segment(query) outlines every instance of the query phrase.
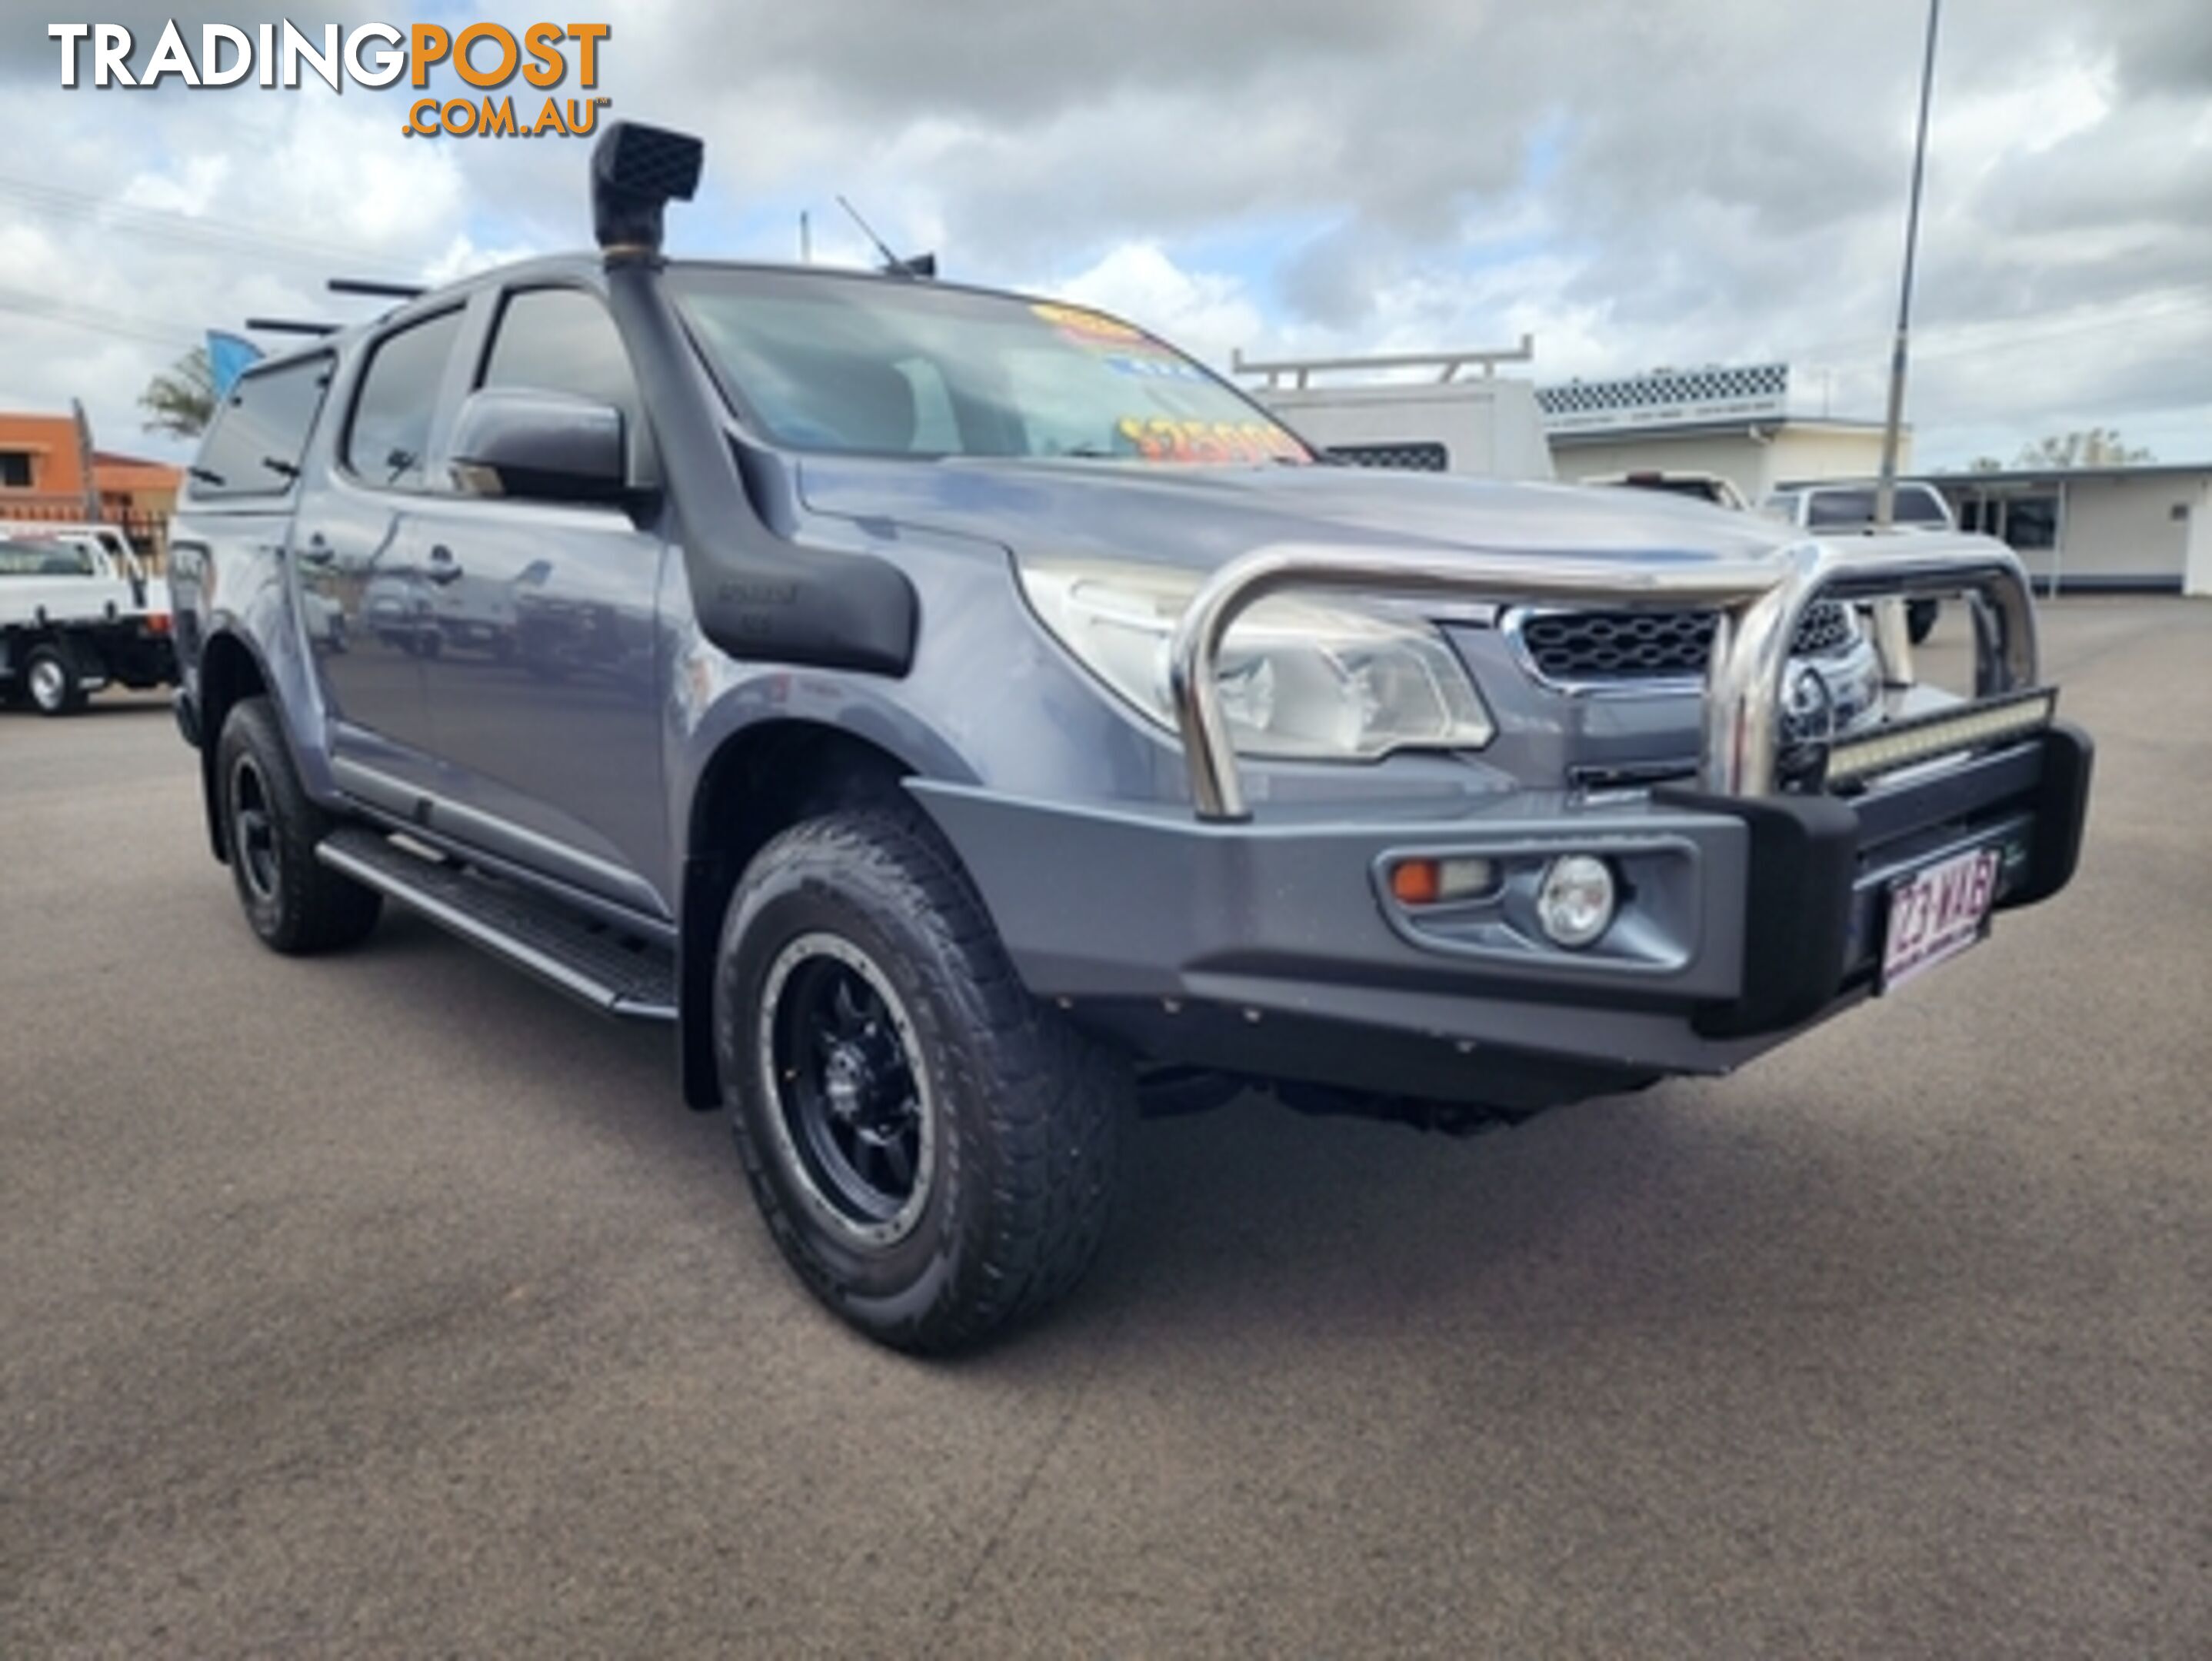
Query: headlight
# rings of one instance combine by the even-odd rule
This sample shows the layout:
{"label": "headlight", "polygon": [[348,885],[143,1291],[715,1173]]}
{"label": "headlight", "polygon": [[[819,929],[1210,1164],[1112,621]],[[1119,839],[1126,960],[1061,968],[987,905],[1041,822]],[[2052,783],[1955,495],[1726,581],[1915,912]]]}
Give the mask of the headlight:
{"label": "headlight", "polygon": [[[1479,749],[1496,730],[1470,679],[1443,640],[1425,622],[1289,594],[1261,602],[1238,619],[1227,633],[1218,662],[1221,701],[1238,752],[1251,756],[1369,761],[1400,749]],[[1173,730],[1168,662],[1170,636],[1203,581],[1200,574],[1164,567],[1103,561],[1038,560],[1020,562],[1021,579],[1030,603],[1054,636],[1106,683],[1149,718]]]}

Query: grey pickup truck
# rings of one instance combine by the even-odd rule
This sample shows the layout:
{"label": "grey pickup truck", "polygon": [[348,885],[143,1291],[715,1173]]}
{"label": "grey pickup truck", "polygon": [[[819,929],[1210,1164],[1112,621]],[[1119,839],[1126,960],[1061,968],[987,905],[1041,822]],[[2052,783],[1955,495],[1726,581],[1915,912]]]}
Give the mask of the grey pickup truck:
{"label": "grey pickup truck", "polygon": [[[730,1106],[742,1166],[775,1242],[821,1300],[876,1340],[923,1352],[969,1344],[1062,1294],[1099,1244],[1125,1127],[1144,1099],[1183,1109],[1260,1087],[1291,1103],[1464,1128],[1676,1075],[1718,1075],[1976,943],[1996,912],[2049,898],[2075,868],[2092,753],[2039,678],[2034,613],[2018,563],[1994,542],[1879,553],[1690,500],[1338,467],[1188,357],[1097,311],[920,277],[664,258],[663,209],[693,194],[703,155],[685,136],[623,123],[592,156],[597,253],[531,261],[416,295],[246,374],[209,432],[173,528],[179,725],[198,756],[209,837],[259,939],[284,954],[353,946],[393,901],[613,1015],[673,1024],[689,1103]],[[1972,691],[1916,683],[1898,600],[1963,596],[1974,625]]]}

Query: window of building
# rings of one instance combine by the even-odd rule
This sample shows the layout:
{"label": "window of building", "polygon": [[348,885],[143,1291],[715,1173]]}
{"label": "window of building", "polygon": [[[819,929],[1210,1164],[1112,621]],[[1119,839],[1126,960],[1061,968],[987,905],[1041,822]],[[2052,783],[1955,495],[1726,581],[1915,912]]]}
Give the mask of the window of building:
{"label": "window of building", "polygon": [[2005,505],[2003,538],[2014,549],[2025,552],[2052,549],[2057,545],[2059,513],[2059,498],[2054,494],[2022,496],[2009,499]]}
{"label": "window of building", "polygon": [[356,399],[346,436],[344,458],[348,468],[369,483],[397,488],[418,489],[425,486],[428,442],[447,366],[461,327],[464,313],[457,308],[410,325],[385,337],[373,349]]}
{"label": "window of building", "polygon": [[27,452],[12,451],[0,451],[0,488],[28,489],[33,484],[32,457]]}

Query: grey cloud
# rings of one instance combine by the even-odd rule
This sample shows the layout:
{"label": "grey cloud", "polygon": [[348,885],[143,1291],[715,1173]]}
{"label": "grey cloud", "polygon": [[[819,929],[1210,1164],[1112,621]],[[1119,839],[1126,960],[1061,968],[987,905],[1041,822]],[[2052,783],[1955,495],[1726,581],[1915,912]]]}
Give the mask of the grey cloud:
{"label": "grey cloud", "polygon": [[[1076,0],[829,0],[704,8],[666,3],[622,8],[604,62],[617,112],[706,131],[710,196],[728,210],[853,191],[894,239],[941,235],[951,270],[1040,284],[1074,274],[1121,243],[1265,239],[1272,226],[1331,227],[1240,275],[1302,343],[1358,348],[1383,330],[1528,327],[1583,369],[1774,353],[1854,364],[1878,361],[1893,307],[1923,0],[1807,8],[1751,0],[1528,6],[1477,0],[1273,0],[1273,4]],[[1939,147],[1931,172],[1921,306],[1929,330],[2103,306],[2204,280],[2212,150],[2191,138],[2212,106],[2212,33],[2199,0],[2143,0],[2095,9],[2070,0],[1949,8],[1937,91],[1940,118],[2071,69],[2110,84],[2114,106],[2096,124],[2046,147],[1983,155]],[[467,206],[549,246],[582,239],[580,146],[495,143],[438,147],[465,177]],[[128,105],[134,132],[159,126],[179,153],[224,147],[222,99],[192,97],[179,106]],[[60,114],[41,24],[0,32],[0,82]],[[1937,410],[1957,388],[1986,395],[1997,355],[1935,360],[1915,391]],[[1500,289],[1480,239],[1502,223],[1544,257],[1524,290]],[[131,170],[76,142],[47,170],[97,192]],[[457,229],[450,204],[422,227],[385,234],[395,259],[421,264]],[[296,232],[317,216],[283,191],[236,211]],[[2169,384],[2142,363],[2117,373],[2162,398]],[[155,20],[168,9],[122,0],[106,15]],[[515,22],[538,15],[504,0],[492,9]]]}

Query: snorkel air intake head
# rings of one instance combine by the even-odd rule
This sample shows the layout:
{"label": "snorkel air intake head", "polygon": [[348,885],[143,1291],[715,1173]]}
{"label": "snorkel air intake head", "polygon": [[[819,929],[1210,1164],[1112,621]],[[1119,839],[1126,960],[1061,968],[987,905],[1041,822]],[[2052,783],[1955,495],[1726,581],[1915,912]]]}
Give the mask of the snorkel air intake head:
{"label": "snorkel air intake head", "polygon": [[617,119],[609,126],[594,148],[590,168],[595,240],[605,254],[651,258],[659,255],[664,238],[664,205],[670,200],[690,201],[696,189],[703,164],[703,141],[695,136],[639,123]]}

